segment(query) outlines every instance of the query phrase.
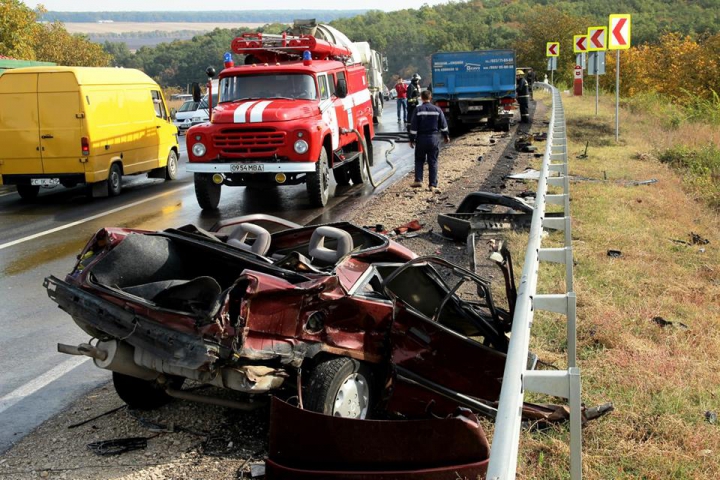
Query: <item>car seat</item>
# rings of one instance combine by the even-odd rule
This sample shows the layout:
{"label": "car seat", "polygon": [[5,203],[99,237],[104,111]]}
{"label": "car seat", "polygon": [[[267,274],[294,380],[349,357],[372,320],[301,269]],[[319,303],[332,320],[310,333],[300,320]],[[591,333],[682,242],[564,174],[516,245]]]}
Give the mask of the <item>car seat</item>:
{"label": "car seat", "polygon": [[[248,251],[255,253],[264,257],[269,250],[271,242],[271,235],[267,230],[257,225],[249,223],[243,223],[232,230],[228,237],[227,244]],[[250,234],[254,236],[254,243],[248,243]]]}
{"label": "car seat", "polygon": [[334,227],[322,226],[314,230],[309,245],[308,252],[314,264],[333,265],[339,260],[348,254],[353,250],[353,241],[352,237],[348,232]]}

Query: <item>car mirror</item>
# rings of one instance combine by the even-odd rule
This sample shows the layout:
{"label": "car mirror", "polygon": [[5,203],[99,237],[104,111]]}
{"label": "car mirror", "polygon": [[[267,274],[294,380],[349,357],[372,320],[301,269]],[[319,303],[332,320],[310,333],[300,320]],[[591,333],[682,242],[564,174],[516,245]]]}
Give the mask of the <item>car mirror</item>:
{"label": "car mirror", "polygon": [[174,108],[171,108],[170,114],[170,118],[173,120],[175,120],[177,112],[178,111]]}
{"label": "car mirror", "polygon": [[192,85],[192,91],[193,101],[196,102],[200,102],[202,97],[202,93],[200,88],[199,83],[195,82]]}
{"label": "car mirror", "polygon": [[344,98],[346,97],[348,93],[347,88],[347,83],[346,79],[338,79],[337,82],[336,89],[336,93],[339,98]]}

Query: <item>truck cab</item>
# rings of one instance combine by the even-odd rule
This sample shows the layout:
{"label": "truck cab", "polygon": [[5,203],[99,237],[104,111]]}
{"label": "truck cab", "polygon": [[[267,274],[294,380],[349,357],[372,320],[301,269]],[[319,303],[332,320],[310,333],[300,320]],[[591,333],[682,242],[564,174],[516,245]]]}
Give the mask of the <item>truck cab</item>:
{"label": "truck cab", "polygon": [[224,69],[219,76],[217,105],[212,105],[210,122],[191,127],[186,137],[189,160],[187,170],[194,173],[197,199],[202,209],[217,209],[222,186],[296,185],[305,182],[311,205],[318,207],[325,206],[329,198],[331,170],[338,185],[359,184],[366,182],[368,165],[372,160],[373,110],[365,69],[360,63],[351,64],[349,51],[309,35],[273,37],[259,34],[245,34],[233,42],[233,52],[246,55],[246,64]]}

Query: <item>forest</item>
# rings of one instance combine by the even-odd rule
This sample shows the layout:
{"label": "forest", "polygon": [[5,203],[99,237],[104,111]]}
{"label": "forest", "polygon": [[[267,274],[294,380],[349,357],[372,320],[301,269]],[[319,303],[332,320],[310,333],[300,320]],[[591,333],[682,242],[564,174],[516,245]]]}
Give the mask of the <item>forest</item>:
{"label": "forest", "polygon": [[59,21],[64,23],[87,22],[96,22],[102,20],[111,20],[115,22],[183,22],[206,23],[214,22],[221,23],[235,22],[242,23],[272,23],[276,22],[289,23],[298,18],[315,18],[327,22],[340,18],[356,16],[365,13],[366,9],[342,10],[254,10],[220,11],[215,10],[203,11],[173,11],[137,12],[47,12],[42,15],[41,20],[51,22]]}

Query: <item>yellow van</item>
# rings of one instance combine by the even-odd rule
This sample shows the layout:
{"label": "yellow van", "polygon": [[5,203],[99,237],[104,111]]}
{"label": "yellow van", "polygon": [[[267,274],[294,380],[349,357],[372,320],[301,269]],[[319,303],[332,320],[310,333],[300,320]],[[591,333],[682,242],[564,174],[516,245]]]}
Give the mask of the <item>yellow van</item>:
{"label": "yellow van", "polygon": [[16,185],[21,198],[31,199],[37,196],[41,186],[61,185],[69,187],[84,183],[89,185],[92,196],[118,195],[122,189],[121,176],[148,173],[150,177],[172,180],[177,176],[179,154],[177,129],[172,122],[160,88],[150,77],[138,70],[131,69],[71,67],[34,67],[7,70],[0,79],[0,184]]}

